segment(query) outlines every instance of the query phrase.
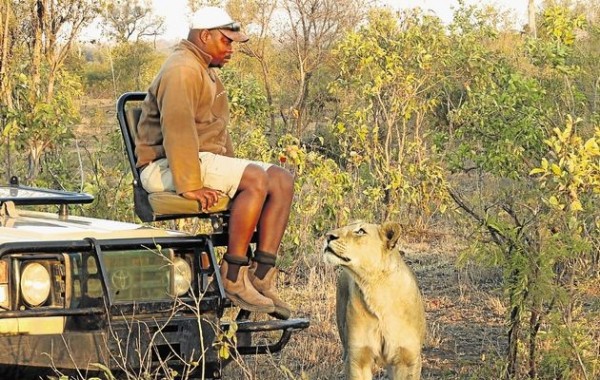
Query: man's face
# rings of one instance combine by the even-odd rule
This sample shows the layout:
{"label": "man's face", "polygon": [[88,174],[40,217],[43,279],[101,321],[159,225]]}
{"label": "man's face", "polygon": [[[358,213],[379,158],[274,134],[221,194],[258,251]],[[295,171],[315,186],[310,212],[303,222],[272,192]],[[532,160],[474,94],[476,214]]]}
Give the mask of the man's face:
{"label": "man's face", "polygon": [[210,63],[210,67],[223,67],[230,59],[233,53],[233,41],[227,37],[217,29],[208,30],[209,36],[207,40],[205,49],[207,54],[211,55],[212,59]]}

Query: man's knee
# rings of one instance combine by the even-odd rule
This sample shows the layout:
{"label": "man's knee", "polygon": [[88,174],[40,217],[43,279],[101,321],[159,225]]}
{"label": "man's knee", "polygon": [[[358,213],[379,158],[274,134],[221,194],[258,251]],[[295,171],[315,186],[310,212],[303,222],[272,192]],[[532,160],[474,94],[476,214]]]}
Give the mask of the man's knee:
{"label": "man's knee", "polygon": [[239,190],[251,190],[266,194],[268,189],[269,179],[267,174],[263,168],[257,165],[249,164],[245,169],[240,183]]}
{"label": "man's knee", "polygon": [[294,178],[292,174],[288,171],[278,166],[271,166],[267,172],[269,176],[270,185],[274,185],[274,190],[282,194],[292,196],[294,192]]}

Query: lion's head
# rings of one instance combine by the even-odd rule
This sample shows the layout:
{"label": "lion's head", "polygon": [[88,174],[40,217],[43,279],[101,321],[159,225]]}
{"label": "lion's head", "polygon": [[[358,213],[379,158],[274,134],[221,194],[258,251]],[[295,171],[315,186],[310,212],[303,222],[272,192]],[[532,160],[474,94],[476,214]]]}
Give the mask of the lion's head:
{"label": "lion's head", "polygon": [[326,234],[326,240],[324,248],[324,258],[327,263],[341,266],[368,269],[374,261],[378,261],[378,267],[381,267],[381,263],[397,260],[401,256],[396,246],[400,237],[401,228],[399,224],[394,222],[387,222],[381,225],[366,223],[359,221],[338,229],[332,230]]}

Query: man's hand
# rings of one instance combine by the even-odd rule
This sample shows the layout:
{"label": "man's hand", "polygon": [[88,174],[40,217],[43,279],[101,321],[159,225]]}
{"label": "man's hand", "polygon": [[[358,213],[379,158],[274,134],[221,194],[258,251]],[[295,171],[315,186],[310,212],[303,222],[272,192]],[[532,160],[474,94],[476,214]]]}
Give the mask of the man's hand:
{"label": "man's hand", "polygon": [[212,189],[204,187],[200,189],[186,192],[182,193],[182,197],[189,199],[197,200],[200,204],[203,211],[208,209],[217,203],[219,197],[223,195],[223,193],[217,190]]}

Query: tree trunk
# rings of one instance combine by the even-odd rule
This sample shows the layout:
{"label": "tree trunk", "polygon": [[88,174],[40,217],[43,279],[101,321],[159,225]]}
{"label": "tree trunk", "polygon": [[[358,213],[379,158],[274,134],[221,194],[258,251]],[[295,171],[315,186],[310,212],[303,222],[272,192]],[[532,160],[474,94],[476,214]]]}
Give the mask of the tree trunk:
{"label": "tree trunk", "polygon": [[275,129],[275,112],[273,103],[273,99],[271,87],[269,82],[268,73],[268,68],[264,60],[261,60],[261,64],[264,82],[264,86],[266,94],[267,102],[269,107],[270,127],[271,133],[274,133]]}
{"label": "tree trunk", "polygon": [[[519,269],[514,269],[509,278],[509,297],[512,308],[510,315],[508,338],[507,372],[507,379],[516,379],[518,374],[519,364],[519,354],[518,350],[522,325],[521,318],[523,311],[523,306],[528,298],[528,294],[527,290],[523,291],[522,295],[517,294],[514,288],[518,282],[518,279],[521,273],[520,273]],[[513,255],[519,255],[513,249],[509,249],[508,254],[509,259]]]}
{"label": "tree trunk", "polygon": [[536,38],[537,36],[536,15],[536,11],[535,7],[534,0],[529,0],[528,3],[528,18],[529,32],[532,37]]}
{"label": "tree trunk", "polygon": [[518,345],[521,326],[520,318],[521,310],[520,306],[513,306],[510,316],[510,328],[508,333],[508,337],[507,374],[507,380],[515,379],[517,374],[518,366]]}
{"label": "tree trunk", "polygon": [[[32,36],[33,40],[32,45],[32,58],[31,73],[32,83],[31,88],[33,92],[39,90],[39,85],[41,81],[41,75],[40,71],[41,69],[42,47],[42,35],[45,7],[42,0],[36,0],[35,5],[32,9],[32,29],[33,27]],[[34,97],[34,94],[30,95]]]}
{"label": "tree trunk", "polygon": [[[9,38],[9,29],[11,9],[11,2],[3,2],[0,6],[0,98],[7,108],[12,108],[12,97],[10,96],[11,90],[9,83],[6,77],[7,71],[9,52],[8,54]],[[8,183],[12,173],[11,147],[10,136],[3,136],[0,145],[6,144],[6,156],[4,163],[6,166],[6,183]],[[0,130],[4,131],[7,121],[3,114],[0,118]]]}
{"label": "tree trunk", "polygon": [[302,140],[304,129],[304,117],[306,109],[306,100],[309,95],[309,85],[311,76],[312,76],[310,72],[307,72],[302,75],[301,85],[298,94],[298,96],[294,104],[294,108],[296,115],[296,137],[300,140]]}
{"label": "tree trunk", "polygon": [[534,308],[531,312],[530,321],[529,351],[529,376],[532,380],[537,378],[537,367],[536,363],[537,349],[537,335],[539,328],[540,315],[538,311]]}
{"label": "tree trunk", "polygon": [[271,134],[274,134],[275,128],[275,120],[276,116],[275,111],[271,86],[269,80],[269,68],[265,59],[264,55],[251,52],[245,52],[250,56],[256,58],[260,65],[263,83],[266,95],[267,103],[269,107],[270,128]]}
{"label": "tree trunk", "polygon": [[0,9],[0,82],[0,99],[2,99],[6,106],[11,107],[12,105],[12,98],[8,96],[11,92],[6,77],[8,61],[9,31],[10,15],[11,11],[10,6],[10,2],[5,2]]}
{"label": "tree trunk", "polygon": [[28,163],[28,171],[26,179],[26,183],[30,183],[39,175],[40,171],[40,159],[43,149],[38,142],[32,141],[29,146]]}

